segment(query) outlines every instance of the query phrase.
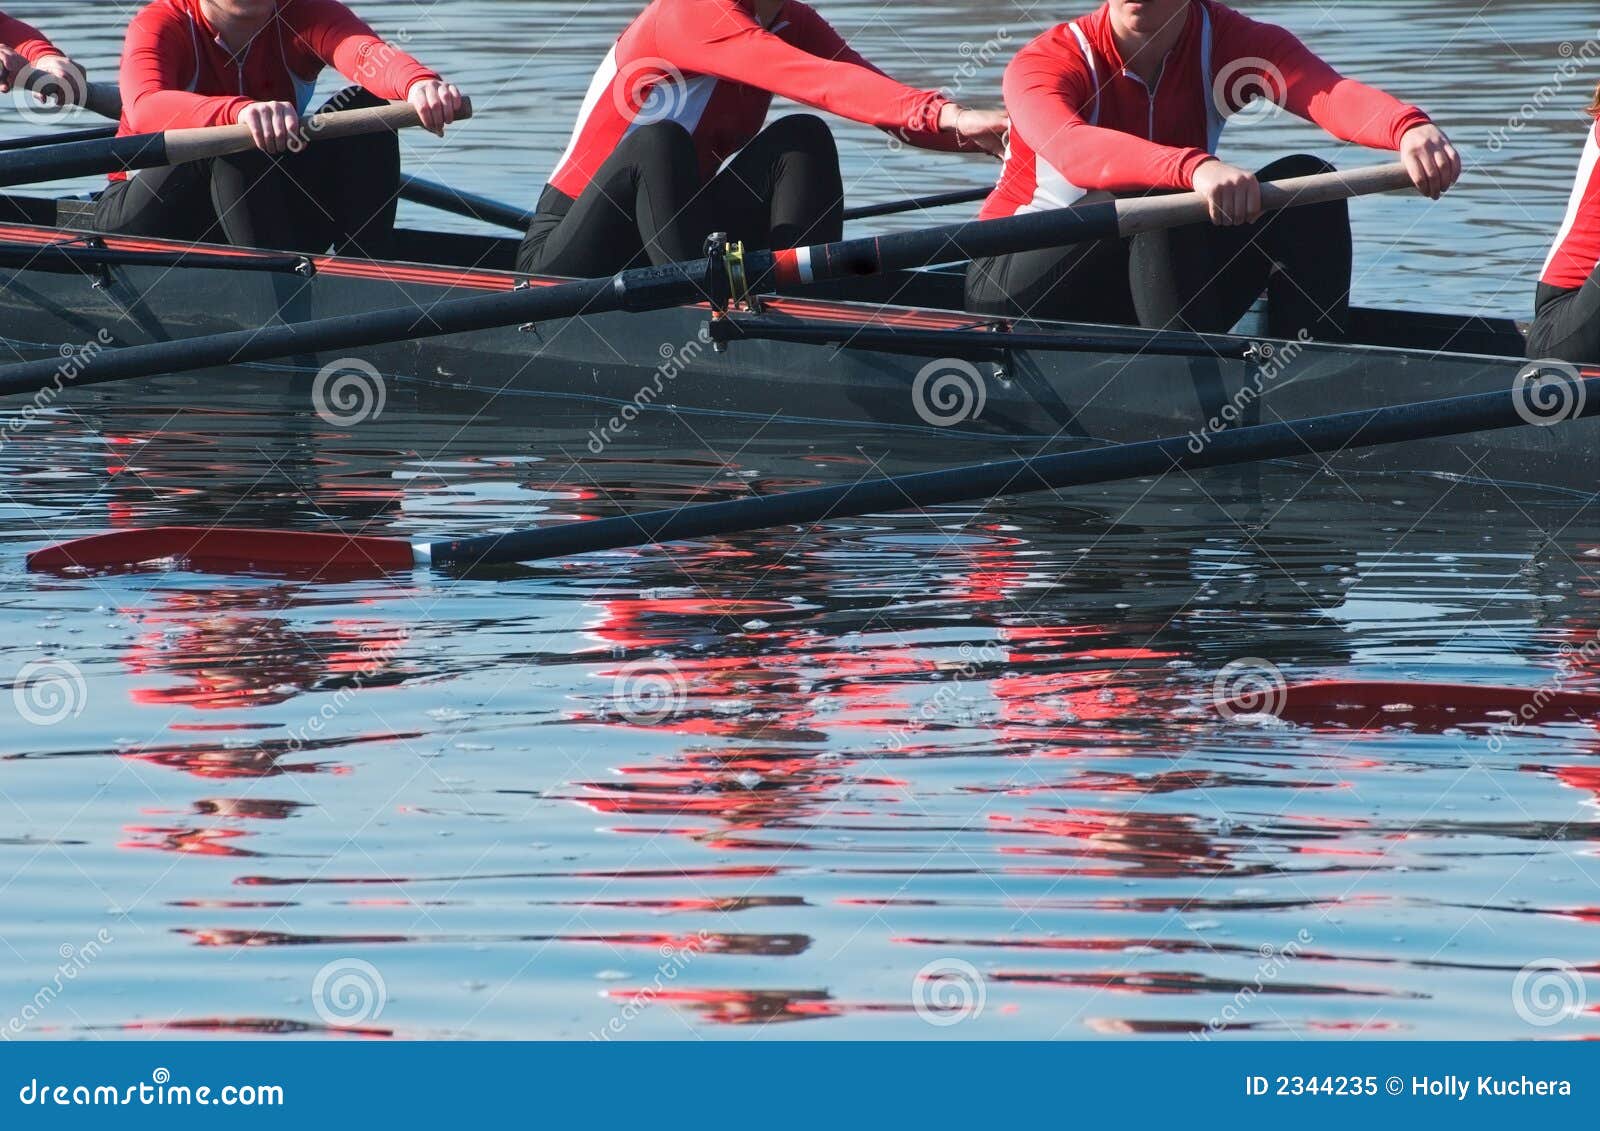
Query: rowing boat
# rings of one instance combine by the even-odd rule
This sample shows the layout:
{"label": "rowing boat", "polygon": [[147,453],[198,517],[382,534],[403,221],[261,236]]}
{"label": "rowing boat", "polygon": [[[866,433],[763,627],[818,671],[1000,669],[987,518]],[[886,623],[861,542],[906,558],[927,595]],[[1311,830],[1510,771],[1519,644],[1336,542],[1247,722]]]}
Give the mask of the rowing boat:
{"label": "rowing boat", "polygon": [[[960,311],[960,274],[934,269],[828,284],[715,319],[700,307],[599,314],[362,349],[358,361],[383,379],[525,398],[529,415],[550,399],[594,407],[595,426],[585,440],[593,452],[624,440],[637,413],[666,411],[829,425],[869,425],[883,434],[994,442],[1031,452],[1044,443],[1093,445],[1189,434],[1196,443],[1232,427],[1509,388],[1521,368],[1522,334],[1510,320],[1389,310],[1355,310],[1351,342],[1270,341],[1251,334],[1199,335],[1069,323],[999,322]],[[416,230],[400,232],[401,260],[390,262],[314,257],[91,235],[82,229],[82,202],[0,197],[1,337],[17,357],[67,355],[91,345],[138,345],[285,322],[294,323],[549,284],[511,271],[514,240]],[[1588,488],[1600,423],[1581,421],[1558,428],[1523,428],[1363,451],[1338,458],[1341,472],[1419,472]],[[345,358],[312,354],[267,366],[309,376]]]}

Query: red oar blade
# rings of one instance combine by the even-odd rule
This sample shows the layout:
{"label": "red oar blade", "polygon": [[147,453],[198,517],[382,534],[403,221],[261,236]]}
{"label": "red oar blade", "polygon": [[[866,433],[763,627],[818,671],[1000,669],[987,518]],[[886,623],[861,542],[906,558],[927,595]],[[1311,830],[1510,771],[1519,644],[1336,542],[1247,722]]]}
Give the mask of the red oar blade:
{"label": "red oar blade", "polygon": [[[1600,692],[1563,690],[1548,685],[1529,687],[1399,681],[1358,681],[1330,680],[1288,685],[1282,689],[1280,708],[1270,713],[1290,723],[1360,730],[1401,726],[1433,731],[1473,724],[1533,725],[1551,722],[1600,720]],[[1240,707],[1260,711],[1260,703],[1241,703]]]}
{"label": "red oar blade", "polygon": [[209,569],[313,572],[343,575],[369,574],[413,567],[413,553],[410,543],[395,538],[218,527],[167,526],[115,531],[60,543],[31,553],[26,560],[31,571],[57,571],[70,568],[128,568],[144,562],[172,559]]}

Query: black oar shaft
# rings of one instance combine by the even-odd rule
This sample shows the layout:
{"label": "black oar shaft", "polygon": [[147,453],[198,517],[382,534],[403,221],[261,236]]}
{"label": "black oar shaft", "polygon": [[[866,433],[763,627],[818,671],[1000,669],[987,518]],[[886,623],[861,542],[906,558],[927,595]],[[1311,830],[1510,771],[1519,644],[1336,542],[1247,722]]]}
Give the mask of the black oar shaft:
{"label": "black oar shaft", "polygon": [[[703,504],[509,534],[489,535],[431,545],[432,560],[439,564],[473,565],[529,561],[776,527],[1109,482],[1274,459],[1282,459],[1528,425],[1532,416],[1526,391],[1514,386],[1506,391],[1372,409],[1226,431],[1205,438],[1175,437],[1086,451],[977,465],[755,498]],[[1577,407],[1566,419],[1600,414],[1600,377],[1565,386]]]}
{"label": "black oar shaft", "polygon": [[0,152],[13,152],[80,141],[101,140],[116,136],[117,130],[115,124],[50,134],[32,135],[0,141]]}
{"label": "black oar shaft", "polygon": [[[400,194],[402,199],[427,207],[516,231],[526,231],[533,219],[533,213],[501,201],[410,174],[402,174]],[[975,188],[844,209],[842,217],[846,222],[977,202],[986,199],[991,190],[987,188]]]}
{"label": "black oar shaft", "polygon": [[842,216],[845,221],[852,221],[977,202],[984,200],[991,194],[992,188],[986,187],[954,191],[845,209]]}
{"label": "black oar shaft", "polygon": [[169,163],[165,135],[149,134],[76,141],[9,152],[0,154],[0,188],[75,177],[159,167]]}
{"label": "black oar shaft", "polygon": [[534,217],[532,213],[484,196],[456,189],[450,186],[404,173],[399,194],[402,199],[474,220],[519,231],[526,231]]}
{"label": "black oar shaft", "polygon": [[151,375],[193,371],[319,352],[350,349],[622,309],[650,309],[698,301],[712,262],[704,261],[627,272],[624,276],[515,290],[423,306],[392,308],[353,315],[108,350],[84,357],[55,357],[0,367],[0,395],[34,391],[54,383],[75,387]]}

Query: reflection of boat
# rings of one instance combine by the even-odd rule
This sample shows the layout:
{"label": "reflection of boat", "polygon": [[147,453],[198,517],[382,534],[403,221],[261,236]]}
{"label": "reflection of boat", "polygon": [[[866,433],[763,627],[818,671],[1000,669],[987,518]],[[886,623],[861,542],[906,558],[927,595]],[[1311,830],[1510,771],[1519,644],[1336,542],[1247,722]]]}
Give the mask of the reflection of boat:
{"label": "reflection of boat", "polygon": [[[139,629],[122,659],[132,674],[166,679],[160,686],[134,687],[129,694],[135,704],[182,705],[203,710],[231,710],[283,703],[303,694],[392,685],[404,678],[390,664],[410,639],[405,627],[383,620],[349,620],[336,623],[330,631],[297,633],[283,617],[263,617],[260,591],[230,592],[224,590],[198,594],[168,594],[156,607],[129,610]],[[285,598],[278,607],[280,614],[298,603]]]}
{"label": "reflection of boat", "polygon": [[[999,324],[959,312],[959,276],[934,271],[849,282],[711,322],[702,308],[610,313],[362,349],[356,365],[336,355],[293,358],[288,367],[312,373],[343,359],[342,375],[423,383],[495,394],[541,394],[600,411],[587,435],[568,437],[597,455],[629,432],[641,410],[664,407],[750,419],[863,424],[942,437],[1116,441],[1192,433],[1199,438],[1231,426],[1508,388],[1520,368],[1521,336],[1510,321],[1374,310],[1355,312],[1353,344],[1271,343],[1072,324]],[[15,346],[63,349],[139,344],[249,327],[432,304],[533,283],[507,270],[514,244],[501,238],[402,232],[403,262],[315,259],[142,240],[93,237],[56,227],[51,201],[0,198],[13,223],[0,224],[8,300],[0,314],[0,333]],[[1523,428],[1350,456],[1357,467],[1467,473],[1559,484],[1592,482],[1592,472],[1573,454],[1586,450],[1600,425],[1582,423],[1556,429]]]}

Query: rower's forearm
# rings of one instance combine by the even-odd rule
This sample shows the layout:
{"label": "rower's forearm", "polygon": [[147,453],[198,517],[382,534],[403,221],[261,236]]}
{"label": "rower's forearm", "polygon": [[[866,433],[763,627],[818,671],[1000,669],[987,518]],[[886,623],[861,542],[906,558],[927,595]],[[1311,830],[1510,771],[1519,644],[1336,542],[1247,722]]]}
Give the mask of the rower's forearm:
{"label": "rower's forearm", "polygon": [[237,96],[202,96],[187,91],[170,89],[148,90],[130,97],[125,85],[123,91],[124,112],[129,128],[133,133],[160,133],[170,130],[235,125],[242,111],[253,103],[251,99]]}
{"label": "rower's forearm", "polygon": [[53,55],[65,57],[65,53],[58,48],[36,28],[18,19],[0,12],[0,44],[9,47],[21,54],[31,63],[37,63],[42,59]]}
{"label": "rower's forearm", "polygon": [[1397,151],[1404,135],[1417,126],[1430,124],[1431,118],[1418,107],[1405,104],[1384,92],[1350,79],[1340,78],[1329,89],[1308,98],[1306,110],[1297,112],[1341,140],[1375,149]]}

